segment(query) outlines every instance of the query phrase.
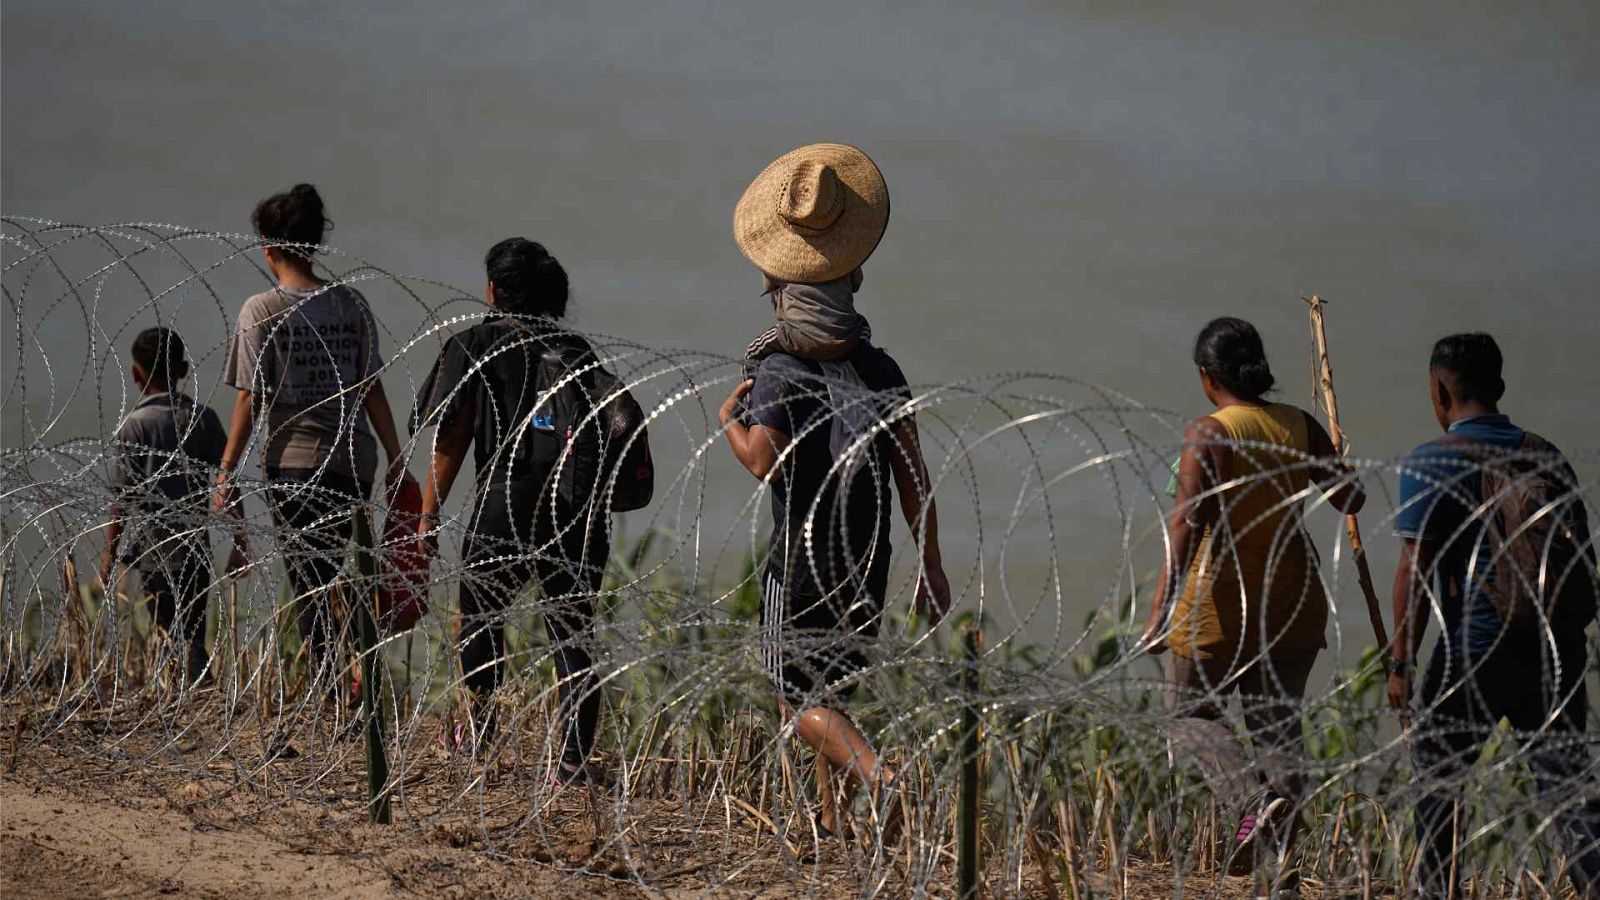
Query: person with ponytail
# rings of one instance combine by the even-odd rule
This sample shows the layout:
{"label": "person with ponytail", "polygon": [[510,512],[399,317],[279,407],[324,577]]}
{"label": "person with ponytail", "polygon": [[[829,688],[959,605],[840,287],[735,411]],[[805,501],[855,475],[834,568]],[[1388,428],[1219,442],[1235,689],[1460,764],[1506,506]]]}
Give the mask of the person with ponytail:
{"label": "person with ponytail", "polygon": [[[1336,456],[1329,435],[1308,411],[1265,399],[1275,383],[1258,330],[1242,319],[1226,317],[1213,320],[1201,330],[1192,352],[1201,389],[1215,409],[1188,424],[1176,476],[1174,508],[1168,522],[1165,560],[1143,639],[1151,653],[1167,653],[1168,702],[1176,716],[1173,741],[1202,767],[1220,800],[1240,818],[1231,857],[1234,872],[1252,872],[1257,848],[1292,841],[1303,785],[1292,763],[1282,764],[1302,746],[1299,704],[1316,657],[1323,647],[1328,608],[1314,547],[1302,519],[1301,499],[1314,481],[1337,510],[1356,513],[1366,499],[1360,482]],[[1252,756],[1224,724],[1221,701],[1230,692],[1239,694],[1254,748],[1276,754],[1276,763]]]}
{"label": "person with ponytail", "polygon": [[333,696],[339,695],[339,666],[329,657],[335,634],[328,593],[339,577],[352,532],[349,508],[369,500],[376,470],[376,444],[381,443],[388,462],[386,481],[392,487],[408,476],[393,416],[380,376],[379,330],[365,298],[351,286],[328,282],[317,273],[313,262],[329,223],[318,191],[307,183],[258,203],[251,219],[274,285],[244,302],[228,356],[226,381],[238,391],[215,497],[218,511],[235,507],[234,474],[258,425],[262,426],[261,456],[266,483],[265,498],[274,518],[296,600],[298,625],[318,683]]}
{"label": "person with ponytail", "polygon": [[584,422],[563,422],[563,408],[586,409],[582,400],[568,407],[559,396],[574,390],[595,398],[595,355],[587,341],[557,324],[566,312],[570,286],[564,268],[541,244],[517,236],[495,244],[486,255],[488,314],[483,321],[447,338],[441,355],[419,391],[411,429],[436,428],[429,472],[424,484],[420,535],[425,555],[436,551],[438,515],[471,449],[475,464],[475,490],[465,512],[466,526],[461,553],[465,570],[460,595],[460,663],[472,706],[472,734],[450,734],[451,747],[482,749],[496,732],[493,695],[502,680],[506,662],[505,616],[529,583],[538,582],[543,598],[540,607],[559,681],[561,733],[557,767],[546,775],[551,787],[592,785],[599,776],[589,764],[600,712],[600,685],[591,657],[596,599],[610,550],[607,517],[597,502],[581,506],[558,486],[564,470],[581,462],[589,446],[572,434],[584,432]]}
{"label": "person with ponytail", "polygon": [[184,683],[193,685],[206,678],[210,660],[204,645],[207,602],[212,578],[211,546],[207,534],[207,498],[211,473],[221,461],[226,434],[216,413],[180,391],[189,368],[184,345],[176,331],[158,327],[143,330],[132,343],[131,375],[140,392],[139,400],[119,425],[109,455],[109,483],[113,496],[99,576],[109,595],[115,590],[118,563],[140,571],[153,620],[164,632],[184,662]]}

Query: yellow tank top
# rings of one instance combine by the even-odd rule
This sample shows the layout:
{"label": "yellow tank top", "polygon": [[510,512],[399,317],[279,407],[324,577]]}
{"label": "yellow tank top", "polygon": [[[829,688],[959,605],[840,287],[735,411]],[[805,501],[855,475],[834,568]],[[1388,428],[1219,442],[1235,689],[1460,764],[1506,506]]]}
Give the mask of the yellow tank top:
{"label": "yellow tank top", "polygon": [[1221,493],[1222,514],[1217,523],[1206,530],[1176,606],[1168,646],[1177,655],[1199,659],[1236,656],[1241,665],[1260,657],[1312,653],[1324,646],[1328,603],[1318,576],[1315,553],[1303,526],[1300,496],[1311,480],[1306,458],[1309,447],[1307,415],[1298,408],[1280,403],[1257,406],[1234,405],[1218,410],[1210,416],[1222,424],[1230,442],[1231,460],[1225,481],[1232,484]]}

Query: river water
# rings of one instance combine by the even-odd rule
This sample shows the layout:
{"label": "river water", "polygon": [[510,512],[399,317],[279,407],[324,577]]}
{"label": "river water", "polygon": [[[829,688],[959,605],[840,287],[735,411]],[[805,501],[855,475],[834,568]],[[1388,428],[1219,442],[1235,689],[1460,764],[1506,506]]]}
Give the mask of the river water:
{"label": "river water", "polygon": [[[243,233],[254,201],[302,179],[321,187],[336,225],[329,242],[386,269],[480,291],[484,248],[513,233],[544,241],[572,272],[575,326],[645,344],[735,354],[771,315],[730,235],[731,207],[750,178],[777,154],[811,140],[844,140],[866,148],[888,175],[894,212],[887,236],[869,266],[860,306],[914,383],[931,386],[1005,371],[1051,373],[1113,388],[1164,413],[1127,426],[1153,446],[1126,469],[1146,476],[1142,500],[1107,500],[1102,485],[1061,499],[1053,514],[1011,511],[1024,487],[1014,454],[972,450],[969,487],[956,471],[943,488],[951,576],[1034,639],[1051,643],[1149,563],[1144,553],[1122,572],[1120,502],[1147,548],[1157,506],[1149,488],[1182,420],[1206,411],[1186,350],[1197,328],[1216,314],[1249,317],[1265,334],[1285,400],[1307,402],[1311,370],[1303,293],[1326,296],[1345,425],[1362,457],[1391,459],[1434,433],[1424,377],[1431,340],[1457,330],[1491,330],[1507,352],[1508,411],[1570,450],[1600,451],[1600,314],[1600,59],[1593,6],[1349,3],[1296,12],[1279,4],[1221,3],[1203,15],[1176,3],[880,5],[824,0],[802,4],[527,4],[150,2],[141,4],[8,1],[3,32],[3,211],[86,224],[139,221]],[[715,444],[659,521],[742,550],[765,525],[750,526],[750,484]],[[240,263],[213,277],[226,303],[173,308],[198,358],[197,388],[225,413],[232,393],[219,384],[222,335],[259,276]],[[100,434],[123,403],[121,367],[104,365],[87,376],[98,387],[62,405],[50,441]],[[376,282],[367,293],[398,341],[416,332],[425,313],[402,293]],[[142,292],[109,284],[95,317],[118,328],[154,323]],[[83,320],[30,309],[57,362],[85,353]],[[658,452],[681,469],[706,431],[690,417],[658,432]],[[1394,555],[1380,495],[1369,528],[1378,583],[1385,586]],[[17,347],[8,296],[5,381],[39,363]],[[14,391],[4,407],[5,447],[32,439]],[[1352,653],[1362,621],[1347,572],[1342,580]],[[1053,548],[1068,591],[1039,590]],[[713,411],[734,369],[714,371],[703,409]],[[1042,449],[1055,472],[1090,449]],[[431,349],[403,356],[401,370],[419,379]],[[1001,602],[1005,576],[1033,600]],[[1592,486],[1600,461],[1591,451],[1578,464]],[[998,533],[1014,523],[1016,535],[1003,556]],[[389,390],[403,407],[404,375]]]}

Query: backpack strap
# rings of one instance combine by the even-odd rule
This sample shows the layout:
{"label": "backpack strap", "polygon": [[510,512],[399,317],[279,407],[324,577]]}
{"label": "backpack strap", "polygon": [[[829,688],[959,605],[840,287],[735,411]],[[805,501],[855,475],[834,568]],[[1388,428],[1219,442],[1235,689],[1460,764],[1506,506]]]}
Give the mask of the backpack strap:
{"label": "backpack strap", "polygon": [[1533,432],[1525,430],[1523,439],[1519,447],[1519,451],[1527,453],[1548,453],[1553,451],[1552,445],[1542,437]]}

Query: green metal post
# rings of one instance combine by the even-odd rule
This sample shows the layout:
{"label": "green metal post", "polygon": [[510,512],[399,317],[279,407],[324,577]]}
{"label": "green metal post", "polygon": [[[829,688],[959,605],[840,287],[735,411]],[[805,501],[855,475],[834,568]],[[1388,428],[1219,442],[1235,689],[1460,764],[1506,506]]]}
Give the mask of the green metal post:
{"label": "green metal post", "polygon": [[980,811],[979,732],[979,684],[978,665],[981,653],[982,632],[970,627],[964,634],[964,663],[962,677],[964,703],[961,728],[961,769],[958,803],[958,899],[963,900],[977,900],[979,893],[979,815]]}
{"label": "green metal post", "polygon": [[360,665],[362,674],[362,710],[364,721],[369,817],[374,824],[390,824],[392,820],[389,798],[385,788],[389,778],[380,682],[382,671],[375,618],[374,596],[378,586],[378,569],[374,537],[370,519],[365,509],[356,506],[352,511],[357,568],[360,584],[350,593],[353,601],[350,605],[355,617]]}

